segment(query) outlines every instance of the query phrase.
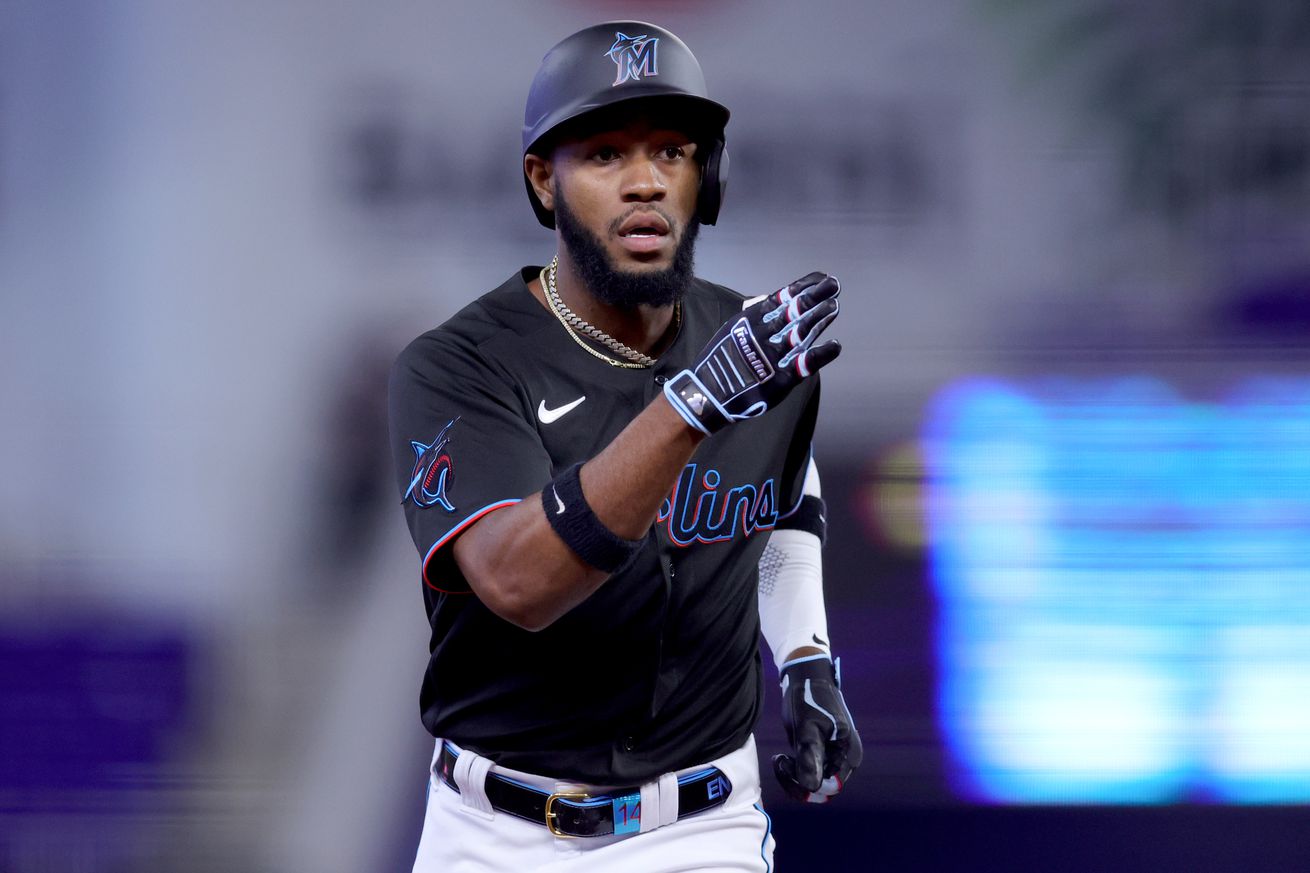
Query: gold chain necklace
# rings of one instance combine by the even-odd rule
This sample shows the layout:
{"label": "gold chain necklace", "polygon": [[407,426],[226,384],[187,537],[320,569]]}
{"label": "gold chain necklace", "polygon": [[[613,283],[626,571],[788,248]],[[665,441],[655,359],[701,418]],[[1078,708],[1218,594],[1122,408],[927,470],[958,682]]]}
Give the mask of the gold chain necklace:
{"label": "gold chain necklace", "polygon": [[[557,254],[547,267],[540,272],[544,295],[551,310],[575,342],[588,353],[615,367],[629,369],[646,369],[657,363],[656,359],[631,348],[577,316],[560,298],[556,286],[558,259]],[[593,348],[581,338],[579,331],[628,360],[622,361],[610,357]],[[675,331],[680,327],[681,306],[678,300],[674,310],[674,323]]]}

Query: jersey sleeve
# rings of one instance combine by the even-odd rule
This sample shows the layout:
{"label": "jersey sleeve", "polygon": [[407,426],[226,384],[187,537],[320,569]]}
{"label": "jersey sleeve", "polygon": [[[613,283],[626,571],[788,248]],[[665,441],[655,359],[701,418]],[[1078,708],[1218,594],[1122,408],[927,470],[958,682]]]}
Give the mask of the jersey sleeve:
{"label": "jersey sleeve", "polygon": [[391,371],[389,390],[389,427],[396,479],[409,530],[422,559],[423,582],[436,591],[465,594],[470,588],[453,558],[453,542],[466,529],[485,515],[516,503],[543,488],[552,473],[550,459],[532,422],[525,418],[510,384],[487,364],[475,349],[454,338],[431,332],[414,341],[399,355]]}
{"label": "jersey sleeve", "polygon": [[804,483],[812,451],[811,446],[817,420],[820,400],[820,385],[817,374],[813,377],[814,387],[807,398],[788,447],[783,470],[780,504],[780,521],[784,520],[799,510],[803,495]]}

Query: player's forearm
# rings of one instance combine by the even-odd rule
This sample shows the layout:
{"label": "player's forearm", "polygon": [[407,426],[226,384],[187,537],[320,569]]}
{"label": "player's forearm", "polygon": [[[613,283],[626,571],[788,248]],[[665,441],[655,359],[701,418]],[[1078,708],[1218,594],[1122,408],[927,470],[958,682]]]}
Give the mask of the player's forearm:
{"label": "player's forearm", "polygon": [[704,436],[687,425],[661,394],[599,454],[582,467],[581,476],[584,493],[598,519],[617,535],[626,539],[636,539],[644,536],[655,520],[659,508]]}
{"label": "player's forearm", "polygon": [[531,631],[541,630],[582,601],[608,578],[608,574],[585,563],[556,536],[545,516],[540,499],[530,495],[520,503],[487,515],[463,534],[454,544],[454,557],[471,589],[489,609],[505,620]]}
{"label": "player's forearm", "polygon": [[[562,540],[547,520],[540,497],[530,497],[520,503],[485,516],[461,536],[454,545],[454,556],[475,594],[497,615],[529,631],[544,628],[578,605],[605,582],[611,575],[588,564]],[[636,540],[644,536],[655,519],[659,507],[704,436],[690,428],[661,395],[594,458],[582,466],[580,475],[584,497],[598,520],[621,539]]]}

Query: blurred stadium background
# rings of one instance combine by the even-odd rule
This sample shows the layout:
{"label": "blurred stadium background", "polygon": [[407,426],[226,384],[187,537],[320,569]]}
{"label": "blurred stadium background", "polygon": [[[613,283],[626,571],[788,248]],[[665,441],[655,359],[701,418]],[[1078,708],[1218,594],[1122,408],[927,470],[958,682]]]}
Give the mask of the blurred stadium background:
{"label": "blurred stadium background", "polygon": [[[764,2],[260,2],[0,0],[0,871],[406,872],[421,823],[429,745],[415,706],[426,641],[415,558],[392,490],[384,444],[384,371],[402,344],[553,248],[524,200],[518,154],[523,98],[541,54],[560,37],[592,21],[631,16],[662,22],[692,45],[716,97],[731,108],[732,179],[721,223],[701,236],[699,273],[754,293],[818,267],[843,277],[842,360],[826,373],[817,451],[834,525],[826,561],[832,631],[868,756],[858,779],[833,809],[798,809],[767,784],[783,870],[1310,870],[1310,230],[1310,6],[1295,0],[1035,0]],[[773,694],[758,732],[766,756],[784,744]]]}

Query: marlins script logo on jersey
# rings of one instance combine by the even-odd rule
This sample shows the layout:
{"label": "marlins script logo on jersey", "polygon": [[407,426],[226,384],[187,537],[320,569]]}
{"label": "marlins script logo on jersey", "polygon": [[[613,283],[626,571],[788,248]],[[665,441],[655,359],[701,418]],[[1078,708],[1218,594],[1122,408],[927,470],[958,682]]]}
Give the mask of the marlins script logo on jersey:
{"label": "marlins script logo on jersey", "polygon": [[652,38],[647,35],[632,37],[616,31],[616,41],[606,54],[613,60],[617,67],[616,78],[612,84],[616,86],[628,80],[640,80],[643,76],[650,77],[658,75],[657,66],[657,53],[658,37]]}
{"label": "marlins script logo on jersey", "polygon": [[779,515],[773,478],[767,479],[758,486],[749,483],[721,488],[721,476],[718,470],[708,467],[698,476],[698,464],[692,463],[685,466],[669,498],[664,499],[656,521],[666,524],[670,540],[678,546],[685,547],[695,542],[706,544],[728,541],[739,533],[749,536],[758,531],[775,527]]}

